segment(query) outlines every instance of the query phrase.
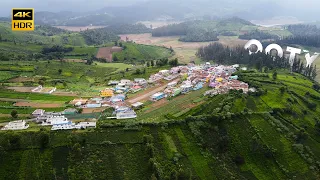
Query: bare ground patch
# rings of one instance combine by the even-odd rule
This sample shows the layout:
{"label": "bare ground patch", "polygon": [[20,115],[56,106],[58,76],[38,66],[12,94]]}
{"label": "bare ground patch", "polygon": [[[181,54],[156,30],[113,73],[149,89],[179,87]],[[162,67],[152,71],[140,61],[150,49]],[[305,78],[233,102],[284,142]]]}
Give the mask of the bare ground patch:
{"label": "bare ground patch", "polygon": [[17,92],[32,92],[30,91],[36,87],[7,87],[7,89],[13,90]]}
{"label": "bare ground patch", "polygon": [[31,82],[35,81],[35,78],[33,77],[18,77],[16,78],[10,79],[9,82],[18,83],[24,82],[28,82],[33,81]]}
{"label": "bare ground patch", "polygon": [[122,51],[122,48],[120,47],[101,47],[103,48],[99,48],[98,52],[96,57],[98,58],[102,58],[107,60],[105,61],[112,62],[112,53],[114,52],[118,52]]}
{"label": "bare ground patch", "polygon": [[84,108],[82,114],[87,114],[101,112],[105,110],[107,108]]}
{"label": "bare ground patch", "polygon": [[[179,41],[180,36],[158,37],[152,37],[152,33],[146,33],[144,34],[126,34],[120,35],[121,40],[125,41],[127,36],[128,37],[130,41],[131,40],[139,44],[154,45],[160,46],[164,46],[168,48],[172,47],[174,50],[176,54],[173,58],[178,58],[180,62],[185,63],[187,63],[196,59],[197,58],[195,55],[199,47],[206,46],[215,41],[209,42],[183,42]],[[242,40],[235,37],[230,37],[223,36],[219,37],[219,42],[225,45],[232,47],[240,45],[244,45],[247,41],[246,40]]]}

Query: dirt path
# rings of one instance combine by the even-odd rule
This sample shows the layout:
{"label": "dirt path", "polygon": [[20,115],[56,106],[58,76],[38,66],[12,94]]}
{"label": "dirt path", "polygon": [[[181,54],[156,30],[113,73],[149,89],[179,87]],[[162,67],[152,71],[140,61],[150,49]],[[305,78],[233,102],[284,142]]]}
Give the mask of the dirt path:
{"label": "dirt path", "polygon": [[167,84],[167,83],[164,84],[150,91],[145,91],[145,93],[143,94],[141,94],[134,98],[128,100],[128,102],[132,104],[133,103],[141,101],[147,100],[151,97],[150,96],[158,92],[162,91],[166,88]]}

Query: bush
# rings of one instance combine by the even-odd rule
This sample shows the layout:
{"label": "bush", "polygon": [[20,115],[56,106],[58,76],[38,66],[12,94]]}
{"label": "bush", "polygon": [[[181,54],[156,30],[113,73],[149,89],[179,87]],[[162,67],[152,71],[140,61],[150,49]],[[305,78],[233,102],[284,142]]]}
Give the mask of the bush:
{"label": "bush", "polygon": [[234,159],[233,161],[238,165],[241,165],[245,163],[245,161],[243,157],[239,155],[237,155]]}

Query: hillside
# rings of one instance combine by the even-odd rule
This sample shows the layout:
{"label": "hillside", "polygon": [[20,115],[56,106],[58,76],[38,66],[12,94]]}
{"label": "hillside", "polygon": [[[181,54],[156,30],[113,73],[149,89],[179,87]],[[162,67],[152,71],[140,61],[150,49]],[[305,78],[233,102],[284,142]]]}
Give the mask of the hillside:
{"label": "hillside", "polygon": [[175,24],[157,28],[152,31],[152,35],[156,37],[167,36],[183,36],[179,39],[182,41],[190,42],[200,41],[198,42],[212,41],[217,40],[217,36],[221,35],[226,36],[236,36],[248,31],[256,30],[258,27],[251,23],[236,17],[234,18],[225,19],[221,20],[191,21],[178,24]]}
{"label": "hillside", "polygon": [[147,60],[152,60],[157,59],[168,58],[174,55],[172,51],[168,48],[155,46],[146,45],[131,43],[123,43],[123,51],[113,53],[113,61],[118,62],[139,62]]}
{"label": "hillside", "polygon": [[[148,123],[142,119],[136,123],[129,120],[120,121],[122,125],[116,125],[110,120],[99,121],[99,128],[95,130],[69,131],[51,132],[45,129],[35,132],[1,132],[0,140],[1,148],[1,179],[16,179],[20,178],[31,179],[82,179],[146,179],[226,179],[230,178],[239,179],[290,179],[294,178],[303,179],[318,179],[319,161],[320,154],[319,147],[319,118],[320,112],[318,100],[320,93],[312,88],[312,82],[297,74],[290,75],[286,72],[279,72],[276,80],[272,80],[271,74],[252,72],[243,72],[238,74],[242,80],[249,82],[253,86],[259,89],[259,93],[246,95],[235,92],[228,94],[205,98],[203,104],[188,111],[172,116],[171,112],[175,111],[175,103],[182,98],[177,98],[167,105],[156,110],[158,112],[163,111],[163,115],[157,115],[151,112],[149,120],[157,118],[157,122]],[[313,103],[317,105],[314,108],[308,105]]]}
{"label": "hillside", "polygon": [[10,23],[2,22],[0,22],[0,33],[1,41],[7,42],[26,43],[42,45],[45,44],[66,44],[76,46],[84,46],[85,44],[84,38],[79,34],[77,33],[72,33],[48,26],[40,26],[36,27],[35,31],[29,32],[15,32],[11,30],[11,28]]}
{"label": "hillside", "polygon": [[10,23],[6,22],[0,22],[0,42],[7,42],[24,43],[40,45],[49,45],[47,44],[54,45],[52,44],[59,45],[86,46],[87,45],[100,45],[107,42],[114,41],[120,39],[114,33],[109,30],[102,28],[90,30],[86,30],[79,33],[73,32],[68,31],[53,27],[45,25],[36,26],[35,31],[27,32],[16,32],[11,30]]}

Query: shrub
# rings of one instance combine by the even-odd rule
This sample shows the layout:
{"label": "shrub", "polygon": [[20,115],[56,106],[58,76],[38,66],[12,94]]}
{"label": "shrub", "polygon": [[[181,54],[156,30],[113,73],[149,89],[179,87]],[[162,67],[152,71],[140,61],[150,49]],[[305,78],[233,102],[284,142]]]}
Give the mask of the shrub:
{"label": "shrub", "polygon": [[234,158],[234,162],[238,165],[241,165],[245,163],[245,161],[243,157],[239,155],[238,155]]}

